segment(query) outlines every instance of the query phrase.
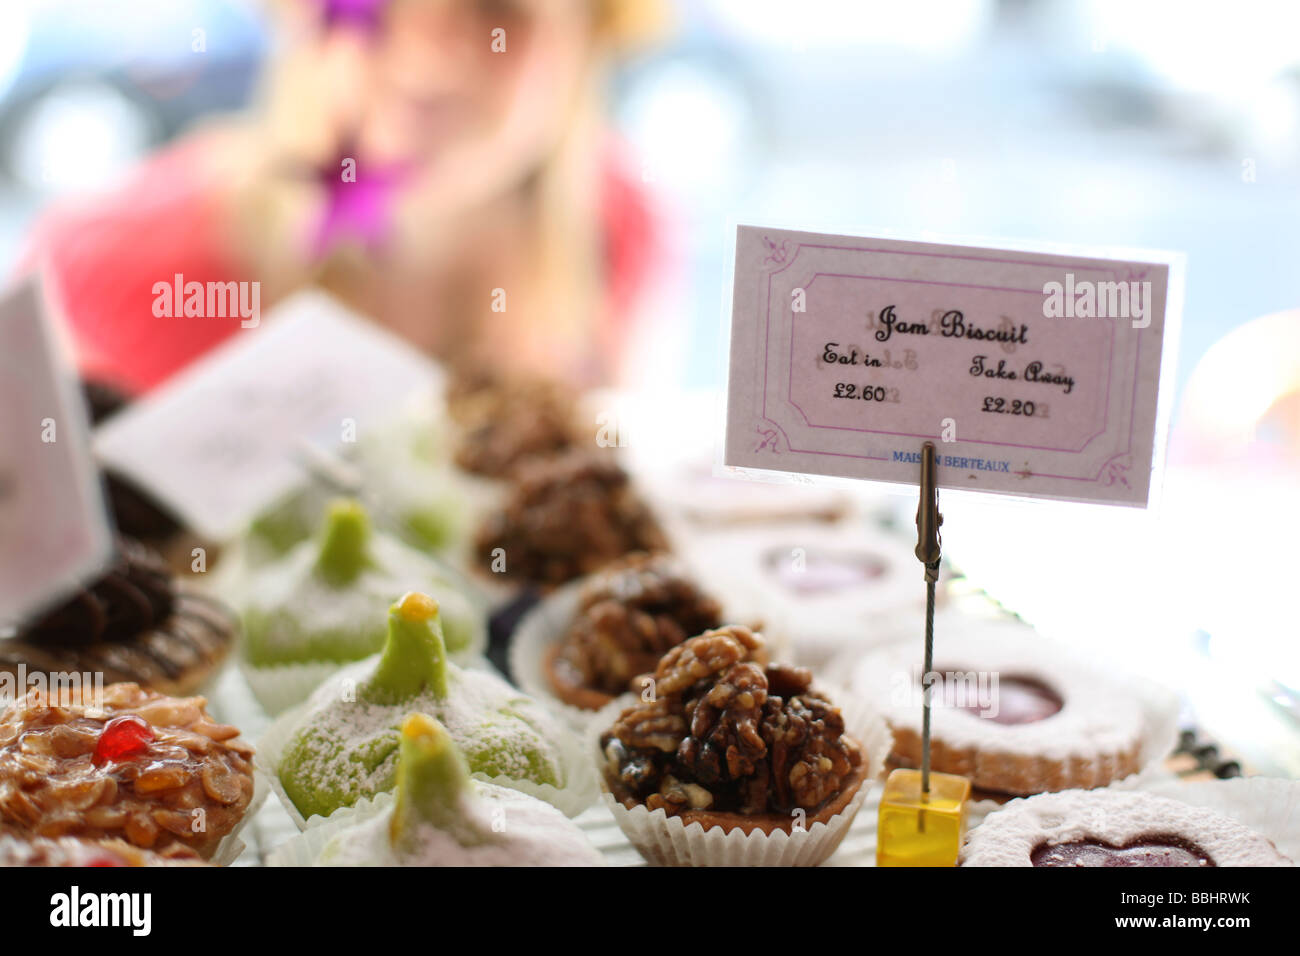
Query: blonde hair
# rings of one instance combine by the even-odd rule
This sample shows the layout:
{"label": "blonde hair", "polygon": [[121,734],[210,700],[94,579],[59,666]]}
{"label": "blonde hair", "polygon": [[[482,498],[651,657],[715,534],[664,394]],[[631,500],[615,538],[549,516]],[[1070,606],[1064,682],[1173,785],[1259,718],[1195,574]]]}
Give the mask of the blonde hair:
{"label": "blonde hair", "polygon": [[[593,41],[582,87],[555,148],[544,158],[522,186],[531,224],[528,229],[532,268],[541,300],[551,304],[544,308],[547,336],[576,350],[591,342],[592,324],[600,318],[599,234],[592,186],[603,108],[598,81],[612,63],[655,41],[670,27],[666,0],[588,0],[592,11]],[[316,281],[336,291],[348,284],[350,271],[366,267],[345,255],[328,258],[314,275],[292,277],[293,262],[283,243],[272,239],[284,233],[275,227],[302,217],[302,195],[275,186],[280,177],[273,165],[291,156],[326,158],[337,145],[331,141],[330,111],[339,109],[350,91],[322,88],[313,69],[318,51],[291,45],[268,64],[264,78],[257,146],[262,162],[248,167],[241,210],[245,233],[263,245],[256,258],[267,266],[268,292],[282,294],[304,281]],[[273,5],[289,9],[283,0],[269,0]]]}

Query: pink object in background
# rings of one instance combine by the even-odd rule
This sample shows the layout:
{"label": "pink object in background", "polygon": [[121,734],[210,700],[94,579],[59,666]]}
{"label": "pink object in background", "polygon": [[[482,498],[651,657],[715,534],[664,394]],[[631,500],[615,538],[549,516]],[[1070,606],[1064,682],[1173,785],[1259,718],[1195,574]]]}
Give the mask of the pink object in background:
{"label": "pink object in background", "polygon": [[19,272],[45,269],[45,280],[63,306],[74,341],[78,366],[85,377],[106,380],[133,393],[146,391],[240,329],[241,317],[155,317],[155,282],[172,283],[179,273],[185,282],[234,281],[254,279],[239,258],[226,231],[217,189],[202,176],[204,145],[196,139],[165,151],[148,160],[119,190],[55,210],[38,224]]}

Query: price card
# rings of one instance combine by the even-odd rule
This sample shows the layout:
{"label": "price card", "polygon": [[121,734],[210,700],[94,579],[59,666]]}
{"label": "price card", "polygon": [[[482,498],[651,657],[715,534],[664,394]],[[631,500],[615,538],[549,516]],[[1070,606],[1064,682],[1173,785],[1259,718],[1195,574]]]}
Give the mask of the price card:
{"label": "price card", "polygon": [[260,328],[247,330],[99,427],[94,438],[97,455],[171,508],[200,535],[219,541],[234,535],[262,509],[303,481],[305,459],[343,447],[370,425],[393,414],[416,392],[436,386],[438,371],[431,361],[399,339],[355,314],[325,293],[307,290],[277,306]]}
{"label": "price card", "polygon": [[811,233],[740,225],[736,239],[726,437],[723,464],[733,469],[836,476],[915,484],[923,441],[936,443],[939,486],[1024,496],[1146,507],[1156,464],[1157,409],[1173,261],[1136,261]]}
{"label": "price card", "polygon": [[33,279],[0,300],[0,630],[51,603],[100,569],[111,557],[111,532],[90,447],[86,411],[39,286]]}

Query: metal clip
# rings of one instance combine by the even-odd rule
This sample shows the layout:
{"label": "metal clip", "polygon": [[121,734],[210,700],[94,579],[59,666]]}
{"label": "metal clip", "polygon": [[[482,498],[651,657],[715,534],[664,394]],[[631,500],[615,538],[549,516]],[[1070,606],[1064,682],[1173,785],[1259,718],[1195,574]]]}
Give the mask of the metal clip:
{"label": "metal clip", "polygon": [[931,582],[937,582],[941,551],[941,539],[939,529],[943,519],[939,511],[936,477],[935,445],[927,440],[922,447],[920,482],[920,498],[916,519],[918,541],[915,551],[916,557],[926,566],[925,579]]}

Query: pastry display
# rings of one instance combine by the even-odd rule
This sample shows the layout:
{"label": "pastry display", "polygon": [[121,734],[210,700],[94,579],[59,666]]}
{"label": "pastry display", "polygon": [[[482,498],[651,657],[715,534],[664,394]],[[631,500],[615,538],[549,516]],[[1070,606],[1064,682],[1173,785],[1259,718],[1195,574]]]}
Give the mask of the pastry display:
{"label": "pastry display", "polygon": [[[395,795],[391,805],[358,821],[348,820],[345,826],[321,828],[330,838],[309,862],[322,866],[425,866],[448,867],[535,866],[600,866],[605,862],[580,829],[550,804],[511,789],[471,779],[468,763],[444,727],[424,714],[411,714],[401,724]],[[288,851],[280,856],[290,865],[305,861]],[[313,845],[316,834],[310,831],[297,839]]]}
{"label": "pastry display", "polygon": [[325,817],[338,809],[392,790],[395,784],[401,722],[411,713],[423,713],[442,722],[476,775],[542,793],[560,801],[562,790],[576,783],[577,771],[566,754],[566,733],[541,706],[489,671],[463,668],[449,662],[436,601],[427,595],[410,592],[393,605],[388,616],[388,637],[382,653],[346,668],[317,689],[301,710],[285,716],[287,737],[281,753],[267,757],[285,795],[304,820],[313,816]]}
{"label": "pastry display", "polygon": [[183,846],[208,859],[225,837],[236,829],[254,797],[252,748],[240,738],[238,728],[213,721],[202,697],[172,698],[129,683],[117,683],[97,691],[32,691],[0,713],[0,824],[39,837],[79,837],[89,839],[121,839],[138,848],[160,851]]}
{"label": "pastry display", "polygon": [[[933,693],[931,769],[968,778],[979,796],[1027,795],[1045,791],[1100,787],[1138,772],[1150,756],[1162,756],[1171,746],[1175,704],[1161,695],[1158,715],[1145,710],[1130,681],[1098,670],[1019,623],[969,621],[953,615],[936,624],[936,632],[951,636],[936,645],[934,671],[940,676]],[[883,715],[894,736],[893,765],[919,768],[921,755],[921,663],[913,642],[906,641],[870,652],[859,661],[852,679],[852,689]]]}
{"label": "pastry display", "polygon": [[1013,801],[989,816],[969,834],[961,853],[960,866],[1125,867],[1292,866],[1268,838],[1222,814],[1149,793],[1108,790],[1068,790]]}
{"label": "pastry display", "polygon": [[543,379],[521,378],[505,379],[487,370],[461,371],[449,386],[447,399],[449,413],[463,430],[455,454],[455,463],[467,472],[494,478],[507,478],[518,465],[532,458],[549,456],[569,450],[579,443],[576,396],[561,383]]}
{"label": "pastry display", "polygon": [[160,852],[145,850],[119,839],[86,839],[71,837],[48,838],[32,836],[15,832],[0,832],[0,867],[133,867],[156,866],[204,866],[202,859],[193,851],[177,843]]}
{"label": "pastry display", "polygon": [[[667,652],[654,671],[652,692],[621,712],[599,738],[603,781],[617,808],[641,812],[637,819],[615,812],[630,840],[651,862],[665,864],[735,863],[731,857],[713,858],[707,846],[690,838],[688,828],[698,822],[702,833],[782,835],[781,849],[793,848],[786,862],[815,866],[833,851],[858,808],[868,765],[858,741],[847,734],[843,714],[813,687],[807,670],[768,663],[763,638],[744,627],[729,626],[690,639]],[[815,834],[804,854],[800,839]]]}
{"label": "pastry display", "polygon": [[495,572],[507,580],[549,588],[588,574],[631,552],[667,550],[668,543],[658,521],[633,488],[628,475],[608,451],[576,450],[554,457],[530,460],[518,468],[503,507],[489,515],[475,538],[477,564],[484,573]]}
{"label": "pastry display", "polygon": [[239,631],[237,618],[216,600],[175,579],[160,555],[140,542],[120,537],[116,542],[116,555],[108,567],[95,579],[38,618],[22,624],[12,638],[0,640],[0,671],[25,676],[62,673],[97,674],[107,683],[132,682],[165,693],[183,695],[194,691],[213,675],[232,649]]}
{"label": "pastry display", "polygon": [[367,511],[356,501],[338,500],[330,504],[322,531],[316,539],[297,546],[281,560],[262,568],[250,585],[242,611],[245,633],[243,657],[255,667],[319,661],[346,663],[372,655],[383,647],[387,634],[385,618],[388,607],[403,594],[414,589],[434,592],[439,604],[441,629],[449,654],[463,657],[480,652],[485,641],[485,620],[476,607],[456,590],[434,562],[398,541],[372,529]]}
{"label": "pastry display", "polygon": [[700,591],[676,560],[666,555],[649,555],[638,552],[616,561],[582,584],[572,624],[560,642],[552,646],[545,660],[546,675],[555,694],[568,705],[590,710],[598,710],[619,694],[636,688],[636,679],[653,671],[664,653],[689,638],[722,625],[720,603]]}

